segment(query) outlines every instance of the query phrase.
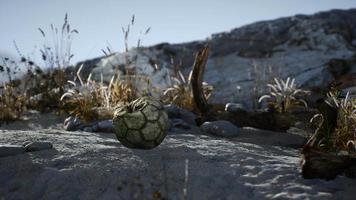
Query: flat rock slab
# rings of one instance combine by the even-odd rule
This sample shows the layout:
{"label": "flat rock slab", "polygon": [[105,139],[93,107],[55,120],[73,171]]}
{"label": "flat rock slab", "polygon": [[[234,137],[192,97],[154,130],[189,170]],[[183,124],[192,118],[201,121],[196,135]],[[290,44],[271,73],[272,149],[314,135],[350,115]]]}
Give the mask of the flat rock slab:
{"label": "flat rock slab", "polygon": [[5,144],[1,145],[0,143],[0,157],[12,156],[14,155],[21,154],[25,152],[25,148],[23,146],[19,145],[9,145]]}
{"label": "flat rock slab", "polygon": [[28,140],[47,141],[53,143],[56,148],[50,151],[41,151],[0,158],[0,199],[131,199],[153,199],[153,195],[168,199],[183,199],[183,189],[187,190],[187,199],[277,199],[352,199],[354,195],[354,188],[356,180],[343,177],[339,177],[332,181],[314,180],[306,180],[302,178],[299,165],[300,158],[298,149],[270,145],[262,143],[254,144],[202,135],[189,134],[183,130],[178,134],[168,135],[160,146],[152,150],[135,150],[126,148],[117,141],[114,134],[104,134],[80,132],[69,132],[58,130],[45,129],[33,131],[12,131],[4,130],[0,131],[0,144],[21,144]]}

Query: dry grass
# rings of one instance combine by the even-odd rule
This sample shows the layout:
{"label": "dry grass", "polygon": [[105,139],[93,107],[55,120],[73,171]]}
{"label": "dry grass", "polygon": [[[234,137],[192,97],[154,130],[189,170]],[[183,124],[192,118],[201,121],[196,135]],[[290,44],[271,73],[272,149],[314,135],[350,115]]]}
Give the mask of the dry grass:
{"label": "dry grass", "polygon": [[85,122],[91,121],[96,119],[97,117],[93,111],[94,107],[100,107],[100,102],[102,102],[102,98],[101,94],[100,87],[95,81],[91,80],[91,73],[85,82],[82,79],[80,75],[83,65],[77,70],[77,76],[79,83],[74,82],[76,81],[67,81],[72,86],[61,96],[60,101],[62,101],[62,109],[69,113],[70,115],[75,116],[79,118]]}
{"label": "dry grass", "polygon": [[76,29],[72,29],[68,21],[68,15],[65,13],[64,22],[60,29],[56,27],[52,24],[50,26],[50,34],[46,34],[46,32],[42,28],[38,28],[44,40],[44,42],[40,51],[46,68],[53,69],[55,68],[60,69],[67,68],[70,64],[70,62],[74,55],[71,52],[71,48],[72,42],[74,35],[80,33]]}
{"label": "dry grass", "polygon": [[26,99],[25,95],[21,92],[17,86],[12,84],[13,83],[6,83],[1,86],[0,87],[0,111],[1,109],[0,116],[0,127],[3,122],[7,123],[16,120],[21,119],[22,115],[26,109],[25,103],[26,105]]}
{"label": "dry grass", "polygon": [[[323,114],[318,114],[313,117],[310,122],[318,125],[316,125],[317,128],[313,136],[310,141],[315,140],[314,142],[311,142],[312,146],[323,149],[325,151],[331,151],[336,152],[343,151],[347,151],[356,155],[356,99],[350,98],[349,93],[343,98],[338,98],[339,94],[338,90],[332,89],[327,95],[325,102],[331,107],[336,109],[337,113],[336,126],[332,133],[327,134],[323,132],[319,133],[319,129],[321,129],[326,116],[323,116]],[[318,132],[321,137],[317,136]]]}
{"label": "dry grass", "polygon": [[[84,83],[80,74],[83,66],[78,69],[77,74],[78,84],[74,81],[68,81],[72,86],[62,95],[61,100],[63,103],[63,108],[71,115],[77,116],[84,121],[91,121],[102,117],[94,110],[100,110],[105,109],[110,112],[120,105],[127,104],[131,102],[139,97],[150,93],[151,87],[149,77],[138,75],[135,70],[135,67],[129,68],[129,66],[135,63],[137,56],[134,56],[132,61],[128,56],[129,46],[129,35],[133,28],[135,22],[135,18],[133,15],[131,21],[126,27],[127,28],[121,27],[124,35],[125,53],[126,53],[125,60],[125,68],[122,72],[117,71],[108,84],[103,82],[103,77],[101,77],[101,81],[98,83],[91,79],[91,74]],[[106,56],[113,54],[112,48],[107,47],[106,49],[101,49]],[[142,33],[140,33],[136,48],[140,47],[142,40]],[[150,27],[144,33],[145,36],[150,32]],[[119,70],[120,67],[112,66]]]}
{"label": "dry grass", "polygon": [[301,98],[304,96],[309,94],[309,91],[297,88],[296,83],[295,85],[295,80],[293,77],[292,79],[288,77],[285,82],[284,80],[275,78],[273,84],[267,84],[267,88],[268,86],[270,90],[270,93],[266,95],[261,96],[258,101],[260,103],[265,99],[269,99],[269,105],[278,111],[283,113],[287,111],[294,106],[299,105],[303,105],[307,108],[307,103]]}
{"label": "dry grass", "polygon": [[67,81],[71,86],[62,96],[60,99],[62,101],[63,109],[71,115],[78,117],[82,120],[86,122],[102,118],[102,116],[98,116],[96,110],[105,109],[109,112],[114,110],[116,106],[127,104],[131,102],[144,94],[140,91],[133,81],[140,78],[137,76],[122,78],[119,76],[113,76],[109,84],[107,85],[102,81],[99,83],[91,79],[91,73],[85,82],[80,75],[83,65],[77,70],[77,78],[79,81],[79,83],[72,81]]}
{"label": "dry grass", "polygon": [[[166,103],[174,104],[182,108],[184,108],[190,110],[194,110],[196,107],[194,100],[191,82],[191,75],[192,75],[191,71],[188,77],[189,78],[185,78],[181,71],[177,71],[176,75],[172,77],[171,78],[173,85],[165,90],[163,94],[163,102]],[[213,90],[212,86],[205,82],[203,82],[203,88],[206,100],[210,97]]]}
{"label": "dry grass", "polygon": [[351,150],[356,153],[355,151],[356,149],[356,99],[351,99],[348,92],[345,98],[341,99],[337,98],[338,94],[336,93],[329,93],[327,103],[333,107],[337,108],[338,112],[337,124],[334,135],[331,139],[333,140],[333,144],[335,149],[346,150]]}
{"label": "dry grass", "polygon": [[7,58],[2,58],[2,65],[0,65],[0,73],[5,75],[7,77],[7,81],[6,81],[0,85],[0,127],[3,122],[8,123],[17,120],[21,118],[26,108],[27,99],[25,93],[25,88],[21,87],[21,81],[13,78],[20,71],[20,67],[16,62],[11,60]]}

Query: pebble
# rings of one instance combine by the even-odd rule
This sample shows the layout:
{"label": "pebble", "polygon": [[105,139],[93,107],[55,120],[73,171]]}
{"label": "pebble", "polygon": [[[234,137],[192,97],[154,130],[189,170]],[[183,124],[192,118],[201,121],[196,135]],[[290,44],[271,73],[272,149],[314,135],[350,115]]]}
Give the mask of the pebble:
{"label": "pebble", "polygon": [[64,122],[64,129],[67,131],[74,131],[78,129],[78,128],[81,124],[80,120],[76,117],[71,116],[67,118],[66,118]]}

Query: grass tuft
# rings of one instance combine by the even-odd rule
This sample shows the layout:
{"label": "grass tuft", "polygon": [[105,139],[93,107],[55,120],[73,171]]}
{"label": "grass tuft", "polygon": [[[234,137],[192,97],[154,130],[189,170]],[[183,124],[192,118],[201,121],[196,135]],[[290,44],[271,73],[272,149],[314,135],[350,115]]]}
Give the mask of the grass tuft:
{"label": "grass tuft", "polygon": [[288,77],[286,80],[274,78],[274,83],[268,84],[267,83],[267,87],[270,89],[270,93],[266,95],[261,96],[258,101],[260,104],[263,100],[267,99],[269,100],[268,105],[279,112],[283,113],[287,111],[294,106],[298,105],[302,105],[306,107],[307,107],[307,105],[306,101],[302,99],[302,97],[309,94],[310,93],[309,91],[297,88],[295,81],[295,79],[293,78]]}

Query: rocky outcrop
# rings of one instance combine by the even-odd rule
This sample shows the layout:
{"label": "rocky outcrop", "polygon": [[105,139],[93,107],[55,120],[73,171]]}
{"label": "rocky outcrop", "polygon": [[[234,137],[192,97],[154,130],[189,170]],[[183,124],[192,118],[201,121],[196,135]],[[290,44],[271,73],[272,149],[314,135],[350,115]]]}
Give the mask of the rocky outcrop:
{"label": "rocky outcrop", "polygon": [[98,79],[102,73],[104,78],[109,79],[115,71],[123,68],[127,62],[128,69],[136,68],[138,73],[150,76],[153,84],[163,89],[171,83],[169,77],[178,67],[187,75],[191,69],[194,59],[194,55],[204,44],[209,43],[211,48],[210,55],[204,75],[205,81],[215,86],[215,91],[209,101],[219,103],[236,102],[241,103],[248,108],[258,107],[257,100],[266,90],[265,84],[275,77],[285,78],[289,76],[296,79],[298,85],[313,90],[312,101],[334,80],[340,81],[345,89],[356,84],[356,59],[355,55],[356,39],[356,9],[348,10],[334,10],[326,12],[322,12],[312,15],[301,15],[254,23],[226,32],[214,34],[207,40],[180,44],[171,44],[165,43],[145,48],[131,50],[127,55],[118,53],[101,59],[92,66],[94,77]]}

